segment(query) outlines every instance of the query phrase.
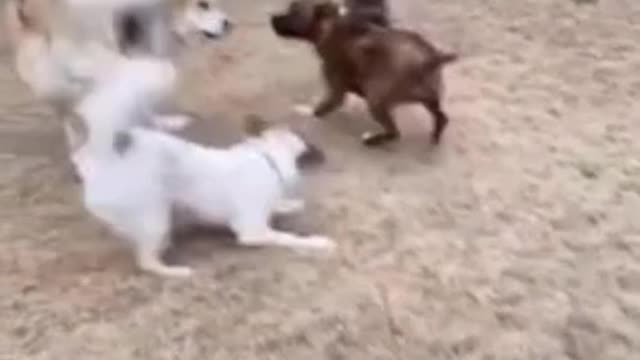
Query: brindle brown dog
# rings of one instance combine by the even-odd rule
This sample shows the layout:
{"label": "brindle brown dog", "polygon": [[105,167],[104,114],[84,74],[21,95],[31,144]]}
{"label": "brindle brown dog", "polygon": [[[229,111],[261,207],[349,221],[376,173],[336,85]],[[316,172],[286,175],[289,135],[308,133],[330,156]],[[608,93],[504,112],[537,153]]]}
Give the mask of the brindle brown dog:
{"label": "brindle brown dog", "polygon": [[307,41],[313,44],[322,62],[322,69],[328,88],[327,96],[313,109],[313,116],[323,117],[343,104],[346,94],[352,92],[364,98],[374,119],[384,128],[383,132],[365,134],[362,141],[369,146],[379,145],[397,139],[400,133],[392,117],[392,110],[399,104],[421,102],[433,116],[435,121],[432,137],[432,143],[438,143],[449,120],[441,106],[442,84],[442,66],[457,59],[457,55],[441,52],[416,33],[381,27],[352,17],[339,15],[339,6],[330,1],[294,0],[285,12],[271,16],[271,24],[276,34],[282,37]]}

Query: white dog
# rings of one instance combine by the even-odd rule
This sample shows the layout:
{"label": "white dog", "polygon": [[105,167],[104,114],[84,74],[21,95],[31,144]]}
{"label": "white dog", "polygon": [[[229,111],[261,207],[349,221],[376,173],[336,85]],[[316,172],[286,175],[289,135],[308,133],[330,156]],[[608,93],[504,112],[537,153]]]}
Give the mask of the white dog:
{"label": "white dog", "polygon": [[[154,57],[157,64],[154,71],[165,79],[162,88],[164,92],[157,91],[154,103],[148,103],[151,108],[166,104],[173,92],[173,84],[176,80],[176,71],[169,57],[174,37],[186,41],[194,36],[207,39],[220,37],[229,31],[230,23],[227,16],[214,5],[212,0],[8,0],[5,13],[9,39],[14,48],[16,67],[19,76],[30,88],[36,97],[52,105],[58,117],[63,120],[69,148],[73,153],[81,146],[86,136],[81,127],[82,123],[74,125],[67,117],[77,102],[90,91],[94,84],[110,76],[126,63],[141,55]],[[185,118],[172,116],[164,117],[158,116],[151,124],[159,125],[186,122]],[[149,64],[152,59],[146,58],[142,61]],[[158,69],[165,69],[162,74],[157,73]],[[163,60],[167,65],[160,65]]]}
{"label": "white dog", "polygon": [[219,149],[200,146],[167,133],[127,125],[141,116],[148,116],[148,112],[140,110],[138,103],[158,88],[158,77],[152,72],[126,66],[119,69],[117,74],[95,88],[77,107],[76,114],[88,124],[89,136],[86,146],[74,155],[73,160],[82,178],[85,206],[90,212],[133,245],[139,267],[147,271],[166,276],[189,276],[192,272],[190,268],[166,265],[160,258],[170,242],[169,237],[172,221],[172,210],[180,209],[191,214],[198,223],[228,225],[243,245],[275,245],[298,248],[332,248],[334,242],[322,236],[302,237],[273,229],[270,225],[271,214],[299,211],[303,208],[303,203],[288,196],[288,192],[299,182],[298,159],[313,148],[294,132],[285,128],[266,129],[245,141],[228,149]]}

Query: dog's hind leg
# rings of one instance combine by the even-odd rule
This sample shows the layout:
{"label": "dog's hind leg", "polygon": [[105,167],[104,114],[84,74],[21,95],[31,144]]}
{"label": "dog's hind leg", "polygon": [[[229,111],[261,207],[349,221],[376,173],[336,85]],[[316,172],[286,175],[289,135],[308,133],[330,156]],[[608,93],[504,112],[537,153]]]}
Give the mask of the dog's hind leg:
{"label": "dog's hind leg", "polygon": [[384,131],[375,133],[367,132],[362,135],[362,140],[365,145],[370,146],[377,146],[394,140],[399,137],[399,131],[395,123],[394,123],[390,108],[386,104],[378,103],[370,103],[369,106],[371,114],[376,121],[383,127]]}
{"label": "dog's hind leg", "polygon": [[441,107],[441,103],[439,99],[427,99],[423,101],[423,103],[426,109],[431,113],[433,117],[435,122],[434,127],[432,134],[431,140],[433,144],[439,144],[442,135],[449,121],[448,117]]}
{"label": "dog's hind leg", "polygon": [[187,277],[191,276],[193,272],[191,268],[182,266],[171,266],[164,263],[161,257],[170,244],[169,235],[169,219],[168,215],[157,218],[152,217],[148,218],[135,229],[130,234],[135,242],[135,247],[137,263],[141,269],[158,275],[170,277]]}
{"label": "dog's hind leg", "polygon": [[94,197],[92,192],[85,196],[85,205],[90,212],[105,223],[131,243],[134,248],[137,264],[141,270],[167,277],[189,277],[193,271],[187,267],[166,265],[161,257],[170,244],[169,234],[170,230],[170,212],[162,206],[156,207],[147,205],[123,211],[118,210],[122,207],[116,203],[116,207],[109,204],[120,194],[115,194],[113,198],[105,195],[101,192],[96,192]]}
{"label": "dog's hind leg", "polygon": [[[164,246],[154,246],[142,245],[136,249],[137,262],[140,269],[159,275],[169,277],[187,277],[191,276],[193,272],[191,268],[183,266],[171,266],[167,265],[162,261],[161,257],[164,250]],[[155,238],[147,237],[144,241],[156,244],[164,242],[164,240],[154,237]]]}
{"label": "dog's hind leg", "polygon": [[[77,132],[75,127],[83,125],[76,122],[83,121],[72,116],[68,116],[63,108],[56,107],[55,114],[62,122],[66,146],[67,154],[70,155],[79,150],[84,143],[86,136],[83,139],[83,134]],[[81,178],[77,170],[75,165],[69,156],[67,156],[65,160],[69,172],[72,179],[75,183],[81,182]]]}

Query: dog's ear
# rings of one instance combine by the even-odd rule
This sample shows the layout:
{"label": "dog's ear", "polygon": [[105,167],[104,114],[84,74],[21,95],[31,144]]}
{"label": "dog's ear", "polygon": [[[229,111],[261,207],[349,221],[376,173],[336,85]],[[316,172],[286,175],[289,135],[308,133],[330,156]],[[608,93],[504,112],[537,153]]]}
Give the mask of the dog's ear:
{"label": "dog's ear", "polygon": [[269,127],[269,123],[263,118],[256,114],[250,114],[245,117],[244,122],[244,129],[247,134],[251,136],[259,136]]}
{"label": "dog's ear", "polygon": [[314,20],[322,20],[331,18],[335,18],[340,16],[340,6],[335,2],[331,1],[327,1],[315,5],[313,14]]}

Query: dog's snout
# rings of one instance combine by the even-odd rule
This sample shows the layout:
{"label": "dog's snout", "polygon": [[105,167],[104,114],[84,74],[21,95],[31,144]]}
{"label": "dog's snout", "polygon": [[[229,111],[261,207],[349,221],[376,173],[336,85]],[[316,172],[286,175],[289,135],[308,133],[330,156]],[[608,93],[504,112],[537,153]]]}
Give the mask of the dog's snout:
{"label": "dog's snout", "polygon": [[222,37],[230,32],[231,32],[234,27],[234,26],[233,22],[227,19],[224,19],[216,30],[202,30],[202,34],[207,38],[211,40],[214,40]]}
{"label": "dog's snout", "polygon": [[275,15],[271,15],[270,20],[270,21],[272,28],[274,28],[278,27],[278,23],[280,22],[279,15],[273,14]]}
{"label": "dog's snout", "polygon": [[234,25],[230,20],[226,19],[223,22],[223,31],[225,32],[229,32],[233,29]]}
{"label": "dog's snout", "polygon": [[311,143],[305,142],[306,147],[306,151],[298,158],[297,162],[300,167],[316,166],[322,164],[326,162],[326,157],[324,151],[319,147]]}
{"label": "dog's snout", "polygon": [[285,16],[280,14],[276,14],[272,15],[270,20],[272,29],[279,35],[284,35],[288,33],[286,24]]}

